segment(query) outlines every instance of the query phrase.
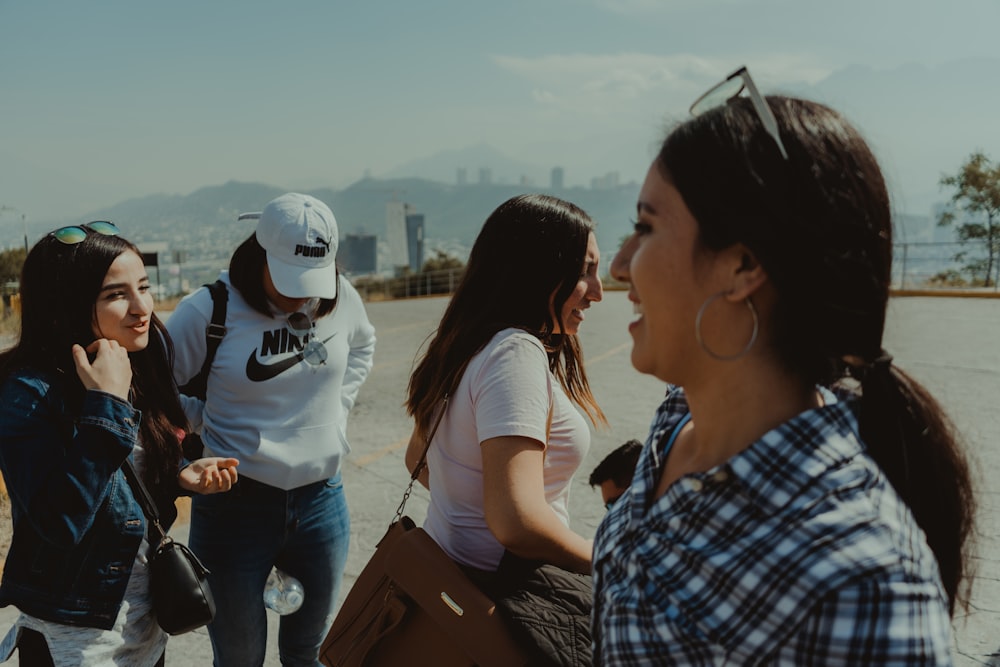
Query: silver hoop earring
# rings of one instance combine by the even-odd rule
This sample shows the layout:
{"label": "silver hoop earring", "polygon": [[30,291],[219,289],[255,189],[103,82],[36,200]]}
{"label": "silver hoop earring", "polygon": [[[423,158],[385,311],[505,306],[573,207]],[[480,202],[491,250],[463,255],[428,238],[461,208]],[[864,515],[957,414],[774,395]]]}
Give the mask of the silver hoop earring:
{"label": "silver hoop earring", "polygon": [[734,361],[746,355],[755,343],[757,339],[759,331],[759,320],[757,312],[752,302],[748,297],[743,300],[750,312],[753,320],[753,330],[749,341],[741,351],[732,355],[722,355],[713,351],[708,347],[703,338],[701,332],[701,324],[703,316],[709,305],[720,297],[725,296],[728,292],[720,292],[708,298],[700,308],[696,316],[695,329],[696,340],[700,346],[708,355],[717,360],[724,361]]}

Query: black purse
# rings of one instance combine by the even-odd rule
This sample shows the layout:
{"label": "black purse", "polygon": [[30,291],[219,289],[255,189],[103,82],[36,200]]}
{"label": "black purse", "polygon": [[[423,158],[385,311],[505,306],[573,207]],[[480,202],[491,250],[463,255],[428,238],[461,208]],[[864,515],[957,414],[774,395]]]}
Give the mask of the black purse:
{"label": "black purse", "polygon": [[150,523],[159,535],[158,542],[154,547],[151,542],[148,558],[152,604],[158,623],[163,630],[171,635],[182,634],[210,623],[215,616],[216,606],[207,580],[208,570],[188,547],[173,540],[162,528],[155,503],[132,464],[128,459],[122,469]]}

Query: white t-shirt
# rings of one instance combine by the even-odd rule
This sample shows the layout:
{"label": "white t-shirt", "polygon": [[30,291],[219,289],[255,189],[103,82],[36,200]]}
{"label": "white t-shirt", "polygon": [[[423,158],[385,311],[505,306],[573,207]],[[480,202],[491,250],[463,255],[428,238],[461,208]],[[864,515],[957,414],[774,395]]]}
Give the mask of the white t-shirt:
{"label": "white t-shirt", "polygon": [[547,356],[540,340],[526,332],[513,328],[500,331],[469,363],[428,450],[430,503],[424,528],[453,559],[462,564],[488,571],[496,570],[505,549],[487,527],[484,510],[483,465],[480,444],[487,439],[504,436],[523,436],[545,443],[550,410],[552,415],[543,468],[546,500],[560,519],[569,526],[568,504],[571,479],[586,455],[590,445],[590,432],[586,422],[548,368]]}

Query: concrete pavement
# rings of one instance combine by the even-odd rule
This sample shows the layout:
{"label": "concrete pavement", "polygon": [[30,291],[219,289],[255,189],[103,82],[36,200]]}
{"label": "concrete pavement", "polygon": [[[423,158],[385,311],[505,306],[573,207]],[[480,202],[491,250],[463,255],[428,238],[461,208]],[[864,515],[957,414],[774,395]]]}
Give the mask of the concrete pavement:
{"label": "concrete pavement", "polygon": [[[995,336],[1000,327],[1000,299],[900,298],[892,301],[885,344],[899,365],[925,383],[950,412],[968,442],[979,478],[981,512],[977,527],[979,543],[978,571],[971,612],[955,618],[955,665],[1000,665],[1000,516],[1000,412],[996,408],[1000,377],[1000,347]],[[446,304],[445,298],[368,303],[368,310],[378,336],[375,365],[350,418],[348,433],[353,448],[343,472],[352,518],[352,541],[345,573],[344,595],[360,572],[391,519],[408,480],[402,457],[412,426],[402,407],[408,376],[420,348],[435,327]],[[625,324],[631,317],[631,306],[622,292],[607,292],[604,302],[591,308],[580,334],[594,394],[611,421],[610,428],[594,432],[591,450],[575,481],[571,503],[574,530],[591,537],[604,513],[599,492],[586,485],[589,472],[612,448],[633,437],[644,441],[652,414],[663,394],[663,383],[635,372],[629,361],[631,342]],[[208,635],[202,630],[170,639],[166,665],[211,665]],[[426,511],[427,494],[418,486],[410,499],[405,512],[420,523]],[[269,613],[267,666],[279,665],[276,643],[278,617]],[[16,617],[16,609],[0,609],[0,632]],[[178,525],[173,532],[185,540],[187,525]]]}

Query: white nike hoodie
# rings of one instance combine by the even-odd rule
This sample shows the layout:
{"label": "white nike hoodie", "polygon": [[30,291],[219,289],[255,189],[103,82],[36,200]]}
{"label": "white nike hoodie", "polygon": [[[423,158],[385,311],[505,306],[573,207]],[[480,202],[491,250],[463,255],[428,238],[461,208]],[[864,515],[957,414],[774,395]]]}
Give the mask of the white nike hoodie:
{"label": "white nike hoodie", "polygon": [[[338,305],[332,313],[314,322],[310,336],[296,337],[286,324],[287,314],[276,311],[273,319],[251,309],[230,283],[227,270],[219,276],[226,283],[229,294],[226,323],[227,331],[218,349],[208,378],[206,402],[185,397],[182,402],[194,429],[202,434],[207,456],[236,457],[240,462],[238,474],[286,490],[332,477],[339,471],[342,457],[351,451],[346,437],[346,419],[372,366],[376,338],[360,296],[347,279],[340,277]],[[165,324],[175,346],[174,376],[180,386],[198,373],[206,355],[205,329],[211,319],[212,301],[208,289],[203,287],[183,298]],[[328,353],[325,363],[313,366],[301,351],[310,338],[322,344]],[[313,301],[306,312],[312,316]]]}

